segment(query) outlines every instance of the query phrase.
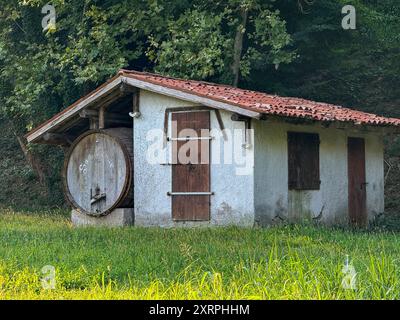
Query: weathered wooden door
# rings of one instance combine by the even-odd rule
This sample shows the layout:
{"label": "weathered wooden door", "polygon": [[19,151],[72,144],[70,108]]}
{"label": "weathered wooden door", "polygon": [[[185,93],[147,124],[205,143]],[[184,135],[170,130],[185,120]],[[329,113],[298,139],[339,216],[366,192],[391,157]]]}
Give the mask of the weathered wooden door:
{"label": "weathered wooden door", "polygon": [[209,220],[210,216],[210,186],[209,145],[210,113],[207,111],[197,111],[195,112],[180,112],[172,113],[172,151],[173,155],[172,178],[172,219],[178,221],[194,221]]}
{"label": "weathered wooden door", "polygon": [[350,223],[357,226],[363,226],[367,223],[366,200],[366,184],[365,157],[365,142],[363,138],[350,138],[348,140],[348,206]]}

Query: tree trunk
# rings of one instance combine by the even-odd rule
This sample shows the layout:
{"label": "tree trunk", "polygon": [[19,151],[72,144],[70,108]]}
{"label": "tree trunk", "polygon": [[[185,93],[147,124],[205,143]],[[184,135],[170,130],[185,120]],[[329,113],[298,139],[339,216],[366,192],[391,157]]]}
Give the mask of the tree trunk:
{"label": "tree trunk", "polygon": [[234,52],[232,68],[233,76],[233,86],[237,87],[239,82],[240,72],[240,64],[242,56],[243,45],[243,41],[244,35],[246,31],[246,27],[248,15],[248,9],[241,9],[240,13],[241,17],[241,22],[237,29],[235,37],[234,48]]}
{"label": "tree trunk", "polygon": [[14,134],[26,159],[29,164],[37,176],[39,180],[40,185],[44,187],[45,187],[46,193],[48,192],[46,181],[46,176],[43,167],[41,163],[32,153],[28,148],[25,143],[22,137],[20,137],[15,131]]}

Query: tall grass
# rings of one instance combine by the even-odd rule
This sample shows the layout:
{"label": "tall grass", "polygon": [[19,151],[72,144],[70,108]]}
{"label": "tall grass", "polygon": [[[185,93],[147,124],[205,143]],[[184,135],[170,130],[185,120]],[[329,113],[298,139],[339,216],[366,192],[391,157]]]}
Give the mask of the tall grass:
{"label": "tall grass", "polygon": [[[227,228],[171,229],[130,227],[109,229],[89,228],[76,229],[72,227],[66,213],[53,211],[30,215],[4,210],[0,212],[0,299],[7,299],[398,299],[400,295],[399,266],[400,241],[398,235],[386,233],[357,232],[309,226],[283,226],[265,229]],[[56,286],[54,290],[43,289],[41,268],[47,264],[56,268]],[[354,289],[345,289],[342,285],[346,255],[357,273]]]}

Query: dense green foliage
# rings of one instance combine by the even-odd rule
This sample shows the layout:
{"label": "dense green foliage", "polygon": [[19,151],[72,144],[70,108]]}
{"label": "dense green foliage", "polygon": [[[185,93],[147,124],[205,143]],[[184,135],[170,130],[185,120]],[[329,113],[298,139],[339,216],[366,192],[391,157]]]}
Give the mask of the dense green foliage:
{"label": "dense green foliage", "polygon": [[[400,251],[400,240],[397,235],[386,233],[353,232],[309,226],[285,226],[263,229],[227,228],[176,229],[138,228],[110,229],[88,228],[80,229],[72,228],[68,217],[61,212],[51,211],[28,215],[2,210],[0,216],[0,299],[72,299],[230,299],[399,299],[400,289],[400,270],[397,262]],[[53,265],[56,270],[56,286],[54,290],[45,290],[41,288],[42,266]],[[350,263],[357,271],[355,289],[344,289],[342,285],[343,277],[347,274],[343,271],[347,254]]]}
{"label": "dense green foliage", "polygon": [[259,69],[269,64],[289,63],[295,55],[285,50],[292,40],[286,32],[285,23],[280,17],[279,12],[273,5],[274,1],[239,0],[229,0],[217,2],[199,1],[89,1],[53,1],[57,14],[56,27],[44,33],[41,28],[41,8],[47,1],[25,1],[3,1],[0,19],[0,59],[2,83],[0,94],[2,104],[1,113],[29,128],[72,101],[124,67],[150,70],[155,69],[166,74],[203,79],[224,80],[231,83],[234,39],[239,24],[238,13],[242,7],[249,11],[247,42],[241,58],[242,74],[247,76],[254,67]]}
{"label": "dense green foliage", "polygon": [[45,170],[48,177],[48,185],[41,185],[29,164],[26,160],[16,139],[9,122],[0,119],[0,126],[1,130],[0,141],[0,187],[0,207],[11,207],[21,209],[34,211],[39,208],[48,207],[58,207],[64,205],[64,198],[63,191],[60,185],[59,173],[61,172],[61,166],[62,150],[49,146],[42,146],[37,150],[46,155],[46,165]]}
{"label": "dense green foliage", "polygon": [[[237,76],[239,86],[277,94],[297,96],[349,106],[385,115],[400,116],[397,106],[400,102],[399,88],[400,82],[400,1],[351,0],[357,11],[357,30],[342,30],[342,8],[349,1],[341,0],[220,0],[216,1],[194,0],[83,0],[53,0],[57,15],[56,26],[44,32],[41,25],[42,15],[41,9],[47,0],[0,0],[0,116],[3,120],[2,124],[19,136],[71,103],[114,74],[120,68],[155,71],[174,76],[199,79],[232,84]],[[55,158],[47,159],[50,148],[29,146],[46,169],[49,191],[58,179],[58,171],[54,169]],[[389,139],[389,155],[398,157],[399,144],[396,139]]]}
{"label": "dense green foliage", "polygon": [[[396,1],[354,1],[357,9],[357,30],[346,31],[341,28],[341,9],[346,2],[341,0],[289,1],[228,0],[220,1],[167,1],[161,0],[133,1],[54,1],[57,17],[55,29],[43,33],[41,7],[47,2],[42,0],[13,1],[2,0],[0,18],[1,113],[19,119],[24,127],[31,127],[82,95],[123,67],[128,68],[153,70],[172,75],[231,83],[235,33],[240,26],[244,36],[240,65],[241,69],[241,85],[267,91],[292,94],[371,108],[382,113],[382,102],[398,100],[393,91],[398,84],[400,19],[400,4]],[[241,25],[241,13],[244,9],[249,11],[245,26]],[[371,91],[371,80],[375,84]]]}

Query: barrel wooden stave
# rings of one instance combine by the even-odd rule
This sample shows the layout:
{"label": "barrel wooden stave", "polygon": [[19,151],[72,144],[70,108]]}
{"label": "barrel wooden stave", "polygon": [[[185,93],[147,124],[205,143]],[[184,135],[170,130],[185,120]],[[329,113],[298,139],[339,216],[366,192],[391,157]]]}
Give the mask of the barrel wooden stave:
{"label": "barrel wooden stave", "polygon": [[106,215],[116,208],[127,207],[131,207],[133,204],[133,130],[129,128],[114,128],[103,130],[95,130],[89,131],[77,138],[71,147],[65,159],[64,172],[64,185],[67,198],[71,205],[78,210],[89,215],[96,216]]}

